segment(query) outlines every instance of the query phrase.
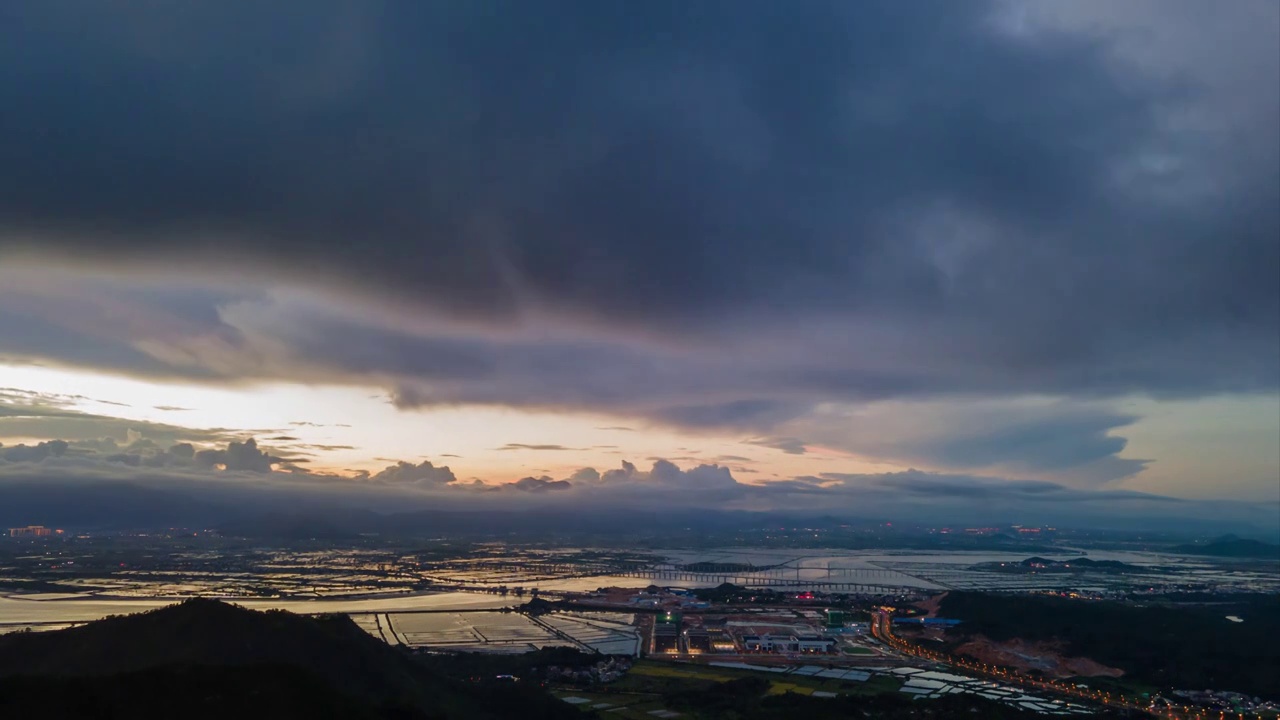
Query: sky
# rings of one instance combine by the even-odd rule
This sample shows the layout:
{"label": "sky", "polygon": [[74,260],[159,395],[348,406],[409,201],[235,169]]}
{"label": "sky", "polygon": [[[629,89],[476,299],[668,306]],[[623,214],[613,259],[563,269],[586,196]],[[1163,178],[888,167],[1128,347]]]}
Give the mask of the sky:
{"label": "sky", "polygon": [[312,1],[307,9],[195,1],[180,4],[6,2],[0,13],[0,381],[0,483],[133,481],[163,487],[226,485],[422,503],[621,505],[642,497],[691,506],[895,513],[922,508],[1033,517],[1070,507],[1078,518],[1172,514],[1280,519],[1280,5],[1272,0],[989,1],[737,2],[580,0],[401,3]]}

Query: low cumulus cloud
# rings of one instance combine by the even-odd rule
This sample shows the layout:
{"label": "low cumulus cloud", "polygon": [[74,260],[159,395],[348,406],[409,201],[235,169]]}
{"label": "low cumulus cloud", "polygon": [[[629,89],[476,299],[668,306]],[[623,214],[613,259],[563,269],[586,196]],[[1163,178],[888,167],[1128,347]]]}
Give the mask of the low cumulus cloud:
{"label": "low cumulus cloud", "polygon": [[[914,470],[890,473],[832,473],[750,483],[739,482],[728,467],[698,465],[683,469],[668,460],[657,460],[647,472],[624,460],[619,467],[602,472],[585,467],[560,480],[545,476],[523,478],[513,483],[485,486],[490,489],[554,496],[576,507],[711,507],[719,509],[767,510],[821,513],[833,516],[907,518],[931,522],[978,521],[1024,522],[1095,521],[1100,518],[1155,519],[1209,510],[1262,521],[1261,515],[1240,504],[1203,504],[1152,494],[1122,490],[1083,489],[1053,482]],[[488,496],[497,500],[511,493]]]}
{"label": "low cumulus cloud", "polygon": [[43,441],[33,446],[22,444],[12,447],[0,448],[0,457],[9,462],[39,462],[49,457],[59,457],[65,454],[70,445],[64,440]]}
{"label": "low cumulus cloud", "polygon": [[221,467],[227,471],[265,473],[271,472],[275,465],[285,462],[284,458],[274,456],[260,449],[254,439],[251,438],[243,442],[231,441],[225,449],[220,450],[212,449],[202,450],[195,453],[194,460],[197,464],[207,467]]}
{"label": "low cumulus cloud", "polygon": [[554,480],[547,476],[535,477],[525,477],[513,483],[513,487],[517,490],[525,492],[538,493],[544,492],[569,490],[572,486],[569,481],[561,480]]}
{"label": "low cumulus cloud", "polygon": [[[202,456],[188,443],[164,450],[119,448],[117,452],[98,451],[77,444],[52,441],[33,446],[11,446],[24,459],[13,461],[0,451],[0,489],[28,487],[30,483],[91,485],[100,482],[104,492],[135,486],[196,493],[221,499],[271,497],[275,503],[334,501],[345,507],[375,507],[390,511],[430,507],[517,510],[523,508],[571,507],[576,510],[699,507],[717,510],[763,510],[855,518],[876,517],[924,522],[1097,522],[1152,523],[1175,517],[1226,518],[1270,528],[1275,522],[1275,509],[1228,502],[1194,502],[1132,491],[1080,489],[1052,482],[913,470],[880,474],[834,473],[755,483],[740,483],[728,468],[701,464],[684,469],[663,459],[643,471],[628,461],[604,472],[585,467],[562,479],[534,475],[506,483],[487,483],[477,478],[459,481],[447,467],[400,462],[378,473],[353,479],[321,474],[301,474],[285,466],[264,470],[270,454],[249,440]],[[229,463],[210,467],[209,458]],[[29,448],[42,448],[35,457]]]}
{"label": "low cumulus cloud", "polygon": [[395,465],[389,466],[381,471],[370,476],[370,481],[403,486],[440,486],[455,483],[457,478],[452,470],[447,466],[435,466],[431,461],[423,461],[417,465],[399,460]]}
{"label": "low cumulus cloud", "polygon": [[745,399],[719,403],[707,403],[659,407],[651,412],[653,419],[667,424],[696,428],[740,428],[771,427],[804,413],[808,408],[804,402],[789,402],[772,399]]}
{"label": "low cumulus cloud", "polygon": [[190,443],[176,443],[166,447],[136,432],[130,433],[129,442],[121,444],[111,437],[85,441],[50,440],[31,445],[0,446],[0,459],[12,466],[50,464],[54,468],[60,460],[72,461],[80,466],[97,464],[107,468],[115,466],[182,469],[264,474],[272,472],[278,467],[295,471],[294,463],[306,462],[304,459],[278,456],[259,447],[255,439],[231,441],[223,447],[209,447],[201,449]]}
{"label": "low cumulus cloud", "polygon": [[739,484],[733,477],[729,468],[713,464],[699,464],[685,471],[668,459],[656,459],[648,471],[641,470],[633,463],[623,460],[619,467],[600,472],[593,468],[584,468],[575,472],[569,479],[576,485],[584,487],[636,487],[652,489],[659,488],[692,491],[699,490],[736,488]]}

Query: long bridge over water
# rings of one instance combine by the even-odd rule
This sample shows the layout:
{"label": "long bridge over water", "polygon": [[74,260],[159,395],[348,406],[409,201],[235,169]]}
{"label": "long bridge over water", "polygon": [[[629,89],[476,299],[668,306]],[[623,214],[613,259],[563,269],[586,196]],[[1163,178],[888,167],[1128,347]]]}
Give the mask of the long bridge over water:
{"label": "long bridge over water", "polygon": [[[876,594],[890,594],[922,586],[920,579],[894,570],[872,567],[847,567],[784,565],[745,568],[740,564],[699,563],[693,566],[669,564],[604,564],[478,561],[467,563],[455,563],[423,573],[435,580],[471,584],[478,582],[530,582],[599,577],[616,577],[648,580],[653,584],[685,583],[712,586],[727,583],[750,588],[764,588],[831,591]],[[486,581],[475,576],[482,573],[494,578]]]}

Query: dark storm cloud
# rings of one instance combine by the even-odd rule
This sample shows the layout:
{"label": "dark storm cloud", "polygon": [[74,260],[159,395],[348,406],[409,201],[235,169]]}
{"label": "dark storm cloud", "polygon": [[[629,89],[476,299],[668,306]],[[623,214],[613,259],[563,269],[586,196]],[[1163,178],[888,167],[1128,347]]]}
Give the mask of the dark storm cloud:
{"label": "dark storm cloud", "polygon": [[[744,0],[738,3],[583,1],[350,5],[318,0],[304,19],[284,8],[204,2],[63,9],[48,3],[6,3],[0,15],[0,255],[46,267],[92,263],[95,280],[0,277],[0,357],[41,358],[138,375],[226,382],[262,378],[379,384],[400,408],[478,404],[598,412],[698,430],[740,430],[790,454],[805,451],[797,437],[859,452],[867,440],[800,424],[823,403],[955,396],[1194,396],[1280,387],[1280,141],[1271,130],[1280,123],[1274,43],[1207,42],[1219,64],[1248,71],[1190,76],[1117,61],[1122,34],[1010,30],[998,3]],[[976,433],[975,422],[888,450],[949,466],[1078,471],[1104,481],[1136,473],[1145,461],[1121,459],[1123,417],[1065,415],[1059,420]],[[1249,16],[1240,3],[1214,11],[1224,28]],[[264,282],[306,291],[284,300],[262,290]],[[1186,116],[1215,120],[1186,130]]]}
{"label": "dark storm cloud", "polygon": [[86,333],[58,322],[49,322],[45,317],[34,317],[13,308],[7,296],[0,311],[0,360],[9,357],[20,359],[27,357],[58,358],[78,365],[117,370],[163,377],[177,374],[165,363],[123,343],[86,341]]}
{"label": "dark storm cloud", "polygon": [[[1170,183],[1168,158],[1185,138],[1162,135],[1159,112],[1195,99],[1196,87],[1166,86],[1118,66],[1096,39],[1045,30],[1030,40],[1000,33],[991,3],[818,2],[709,4],[669,0],[647,3],[589,2],[349,6],[320,2],[304,21],[282,9],[206,4],[64,11],[34,2],[7,7],[0,77],[6,180],[0,180],[0,220],[7,244],[115,258],[261,259],[272,272],[317,276],[407,295],[472,316],[508,316],[529,301],[560,312],[640,325],[710,327],[752,315],[861,312],[903,323],[943,320],[964,329],[987,359],[1051,384],[1053,377],[1113,391],[1223,385],[1275,387],[1276,359],[1277,171],[1271,141],[1253,149],[1263,157],[1221,181],[1230,201],[1198,196],[1165,203],[1147,184]],[[431,361],[485,372],[484,358],[440,352]]]}
{"label": "dark storm cloud", "polygon": [[657,421],[687,427],[712,427],[716,428],[753,427],[770,427],[800,415],[808,409],[804,404],[767,399],[746,399],[723,403],[671,406],[658,408],[652,415]]}

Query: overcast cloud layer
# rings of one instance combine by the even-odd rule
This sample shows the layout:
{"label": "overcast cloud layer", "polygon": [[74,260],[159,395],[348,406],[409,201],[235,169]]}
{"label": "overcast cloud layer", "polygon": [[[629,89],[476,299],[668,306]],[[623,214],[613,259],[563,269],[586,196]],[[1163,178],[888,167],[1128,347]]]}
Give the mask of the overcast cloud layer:
{"label": "overcast cloud layer", "polygon": [[[1051,477],[1074,486],[1101,486],[1141,472],[1152,459],[1126,457],[1123,429],[1139,419],[1116,408],[1117,398],[1273,395],[1280,387],[1280,5],[1266,0],[1105,3],[761,1],[339,3],[319,0],[304,15],[284,6],[5,3],[0,15],[0,359],[49,361],[151,378],[233,383],[270,379],[378,386],[403,410],[477,404],[609,414],[627,422],[740,434],[759,447],[797,456],[816,443],[869,457],[1011,478]],[[408,463],[385,470],[388,483],[457,485],[449,469]],[[536,475],[515,484],[533,494],[568,488]]]}

